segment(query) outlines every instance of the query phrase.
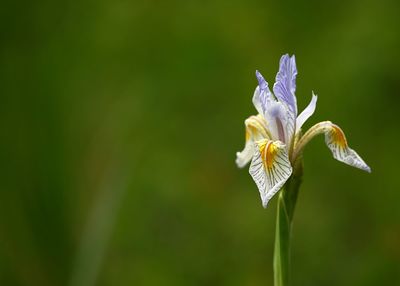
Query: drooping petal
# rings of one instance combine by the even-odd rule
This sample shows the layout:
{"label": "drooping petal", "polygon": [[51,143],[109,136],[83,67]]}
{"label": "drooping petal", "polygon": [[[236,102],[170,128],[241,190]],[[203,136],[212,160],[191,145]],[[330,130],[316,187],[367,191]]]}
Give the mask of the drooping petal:
{"label": "drooping petal", "polygon": [[306,121],[309,117],[311,117],[315,110],[317,101],[317,97],[313,92],[312,94],[312,98],[310,102],[307,107],[303,110],[297,118],[296,123],[296,133],[299,131],[302,126]]}
{"label": "drooping petal", "polygon": [[334,124],[329,121],[325,121],[317,124],[310,128],[301,138],[296,145],[293,155],[293,162],[301,154],[304,148],[310,140],[319,134],[325,134],[325,141],[329,149],[331,150],[333,157],[339,161],[368,172],[372,172],[370,168],[355,151],[348,146],[347,140],[344,133],[340,128],[340,127]]}
{"label": "drooping petal", "polygon": [[295,95],[296,85],[297,68],[296,67],[295,56],[290,57],[288,54],[281,56],[280,62],[280,66],[279,71],[276,76],[276,81],[273,87],[274,94],[281,102],[285,103],[294,114],[295,118],[297,115],[297,104]]}
{"label": "drooping petal", "polygon": [[253,103],[259,114],[264,114],[269,101],[272,99],[272,94],[269,89],[267,81],[264,78],[259,71],[256,71],[256,76],[259,84],[256,89],[253,96]]}
{"label": "drooping petal", "polygon": [[272,141],[264,138],[263,140],[257,141],[255,145],[255,152],[250,167],[249,172],[258,187],[262,201],[263,207],[266,208],[269,201],[273,196],[277,192],[280,190],[292,173],[292,168],[289,159],[286,147],[281,141]]}
{"label": "drooping petal", "polygon": [[242,152],[236,152],[237,159],[236,157],[236,163],[239,168],[243,168],[251,159],[253,156],[255,149],[254,145],[255,141],[257,141],[265,138],[269,138],[269,136],[265,126],[265,121],[261,115],[253,116],[245,120],[246,132],[246,141],[245,146]]}
{"label": "drooping petal", "polygon": [[325,141],[328,147],[331,151],[334,158],[349,165],[363,170],[368,172],[372,172],[370,168],[356,152],[348,146],[346,138],[344,132],[340,128],[340,127],[334,124],[331,124],[330,130],[325,133]]}

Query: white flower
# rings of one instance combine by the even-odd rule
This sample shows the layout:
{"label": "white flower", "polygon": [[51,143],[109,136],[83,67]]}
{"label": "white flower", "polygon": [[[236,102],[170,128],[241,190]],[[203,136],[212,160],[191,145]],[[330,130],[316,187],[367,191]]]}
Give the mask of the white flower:
{"label": "white flower", "polygon": [[295,94],[297,70],[294,56],[284,55],[280,61],[280,66],[273,89],[274,95],[269,89],[268,84],[260,73],[256,70],[256,74],[259,84],[254,92],[253,103],[259,115],[249,117],[245,122],[246,130],[246,141],[244,150],[237,153],[236,164],[242,168],[251,160],[249,172],[258,187],[261,197],[263,206],[266,207],[269,201],[275,193],[279,191],[292,174],[292,167],[301,154],[305,145],[314,137],[319,134],[325,134],[325,141],[334,158],[347,164],[361,169],[370,172],[370,168],[355,151],[349,148],[346,138],[340,127],[328,121],[321,122],[313,126],[303,135],[300,131],[303,124],[314,112],[316,107],[317,96],[313,94],[309,104],[298,116],[296,98]]}

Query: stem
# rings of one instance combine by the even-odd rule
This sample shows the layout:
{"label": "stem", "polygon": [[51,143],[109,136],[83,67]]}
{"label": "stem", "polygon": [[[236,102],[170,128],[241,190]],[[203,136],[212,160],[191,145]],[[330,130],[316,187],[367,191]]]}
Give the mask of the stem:
{"label": "stem", "polygon": [[320,134],[324,134],[325,132],[329,131],[332,125],[333,124],[329,121],[324,121],[316,124],[310,128],[308,130],[298,141],[295,145],[296,145],[296,147],[293,151],[291,159],[295,162],[302,153],[303,150],[306,145],[316,136]]}
{"label": "stem", "polygon": [[274,286],[288,286],[290,278],[290,249],[291,229],[295,207],[302,176],[302,160],[298,160],[295,165],[293,174],[279,193],[277,209],[276,232],[275,237],[274,260],[273,267],[274,265]]}

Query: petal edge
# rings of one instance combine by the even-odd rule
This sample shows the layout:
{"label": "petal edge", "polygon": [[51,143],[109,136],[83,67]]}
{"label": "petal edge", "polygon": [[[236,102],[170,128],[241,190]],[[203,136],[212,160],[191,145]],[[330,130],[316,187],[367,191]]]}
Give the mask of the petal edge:
{"label": "petal edge", "polygon": [[298,116],[296,120],[296,133],[299,131],[302,126],[307,120],[309,118],[312,116],[316,108],[317,99],[318,97],[312,91],[312,97],[310,102],[308,105]]}
{"label": "petal edge", "polygon": [[245,136],[246,140],[244,149],[240,152],[236,152],[236,163],[239,168],[243,168],[252,158],[255,150],[254,147],[254,142],[265,138],[269,138],[268,133],[265,127],[265,121],[261,115],[252,116],[245,120],[245,124],[246,130]]}
{"label": "petal edge", "polygon": [[348,146],[347,140],[343,131],[336,125],[329,121],[325,121],[316,124],[307,131],[300,139],[297,143],[295,147],[292,159],[295,162],[302,153],[304,148],[308,143],[312,139],[316,136],[320,134],[324,134],[326,144],[331,151],[334,158],[339,161],[368,172],[371,172],[371,169],[356,152]]}
{"label": "petal edge", "polygon": [[328,147],[331,151],[334,158],[337,160],[349,165],[360,169],[370,173],[371,169],[356,152],[348,146],[346,137],[340,127],[334,124],[331,124],[331,128],[325,134],[325,141]]}

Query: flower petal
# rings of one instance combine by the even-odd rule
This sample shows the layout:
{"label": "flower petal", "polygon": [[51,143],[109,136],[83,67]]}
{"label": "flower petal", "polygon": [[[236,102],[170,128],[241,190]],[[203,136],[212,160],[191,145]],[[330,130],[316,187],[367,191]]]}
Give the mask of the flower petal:
{"label": "flower petal", "polygon": [[299,131],[302,126],[306,121],[309,117],[311,117],[315,110],[317,101],[317,97],[313,92],[312,94],[312,98],[310,102],[307,107],[303,110],[297,118],[296,123],[296,133]]}
{"label": "flower petal", "polygon": [[259,84],[256,89],[253,96],[253,103],[259,114],[264,114],[269,101],[272,99],[272,94],[269,89],[267,81],[264,78],[259,71],[256,71],[256,76]]}
{"label": "flower petal", "polygon": [[254,147],[254,142],[265,138],[269,138],[269,136],[265,126],[265,121],[261,114],[256,116],[252,116],[245,121],[246,131],[246,141],[245,146],[242,152],[236,152],[237,159],[236,157],[236,163],[239,168],[243,168],[251,159],[253,156],[255,148]]}
{"label": "flower petal", "polygon": [[256,89],[253,98],[253,103],[259,113],[263,115],[267,122],[267,127],[271,134],[271,139],[275,140],[279,140],[285,143],[290,142],[294,132],[295,118],[293,112],[290,111],[286,104],[278,101],[276,99],[269,90],[268,85],[264,78],[259,71],[256,71],[256,76],[258,80],[259,84]]}
{"label": "flower petal", "polygon": [[276,81],[273,87],[274,95],[282,102],[286,104],[294,114],[296,118],[297,115],[297,104],[295,95],[296,85],[297,68],[296,67],[295,56],[290,57],[286,54],[281,57],[280,62],[280,66],[279,71],[276,76]]}
{"label": "flower petal", "polygon": [[259,190],[261,196],[263,207],[266,208],[269,201],[275,193],[279,191],[283,186],[292,173],[292,168],[289,159],[285,144],[279,141],[273,141],[266,139],[255,142],[255,152],[250,167],[249,172],[256,184]]}
{"label": "flower petal", "polygon": [[256,76],[259,83],[260,91],[261,93],[265,91],[269,91],[268,83],[267,82],[262,75],[257,69],[256,72]]}
{"label": "flower petal", "polygon": [[372,172],[370,168],[355,151],[348,146],[346,138],[343,131],[340,128],[340,127],[332,123],[329,129],[325,133],[325,141],[328,147],[331,151],[334,158],[340,161],[349,165],[363,170],[368,172]]}
{"label": "flower petal", "polygon": [[268,102],[267,108],[264,114],[267,124],[268,129],[270,132],[273,140],[279,140],[285,143],[289,142],[293,133],[294,125],[286,106],[279,102],[272,99],[272,100]]}
{"label": "flower petal", "polygon": [[325,121],[317,124],[310,128],[300,139],[297,143],[295,147],[292,160],[295,161],[301,154],[304,148],[310,140],[319,134],[325,134],[325,141],[328,147],[331,151],[334,158],[340,161],[349,165],[363,170],[368,172],[372,172],[370,168],[354,150],[349,147],[344,133],[340,128],[340,127],[334,124],[329,121]]}
{"label": "flower petal", "polygon": [[260,90],[259,86],[257,86],[254,92],[254,94],[252,100],[253,104],[256,109],[259,115],[260,114],[264,114],[264,109],[263,111],[260,95]]}

